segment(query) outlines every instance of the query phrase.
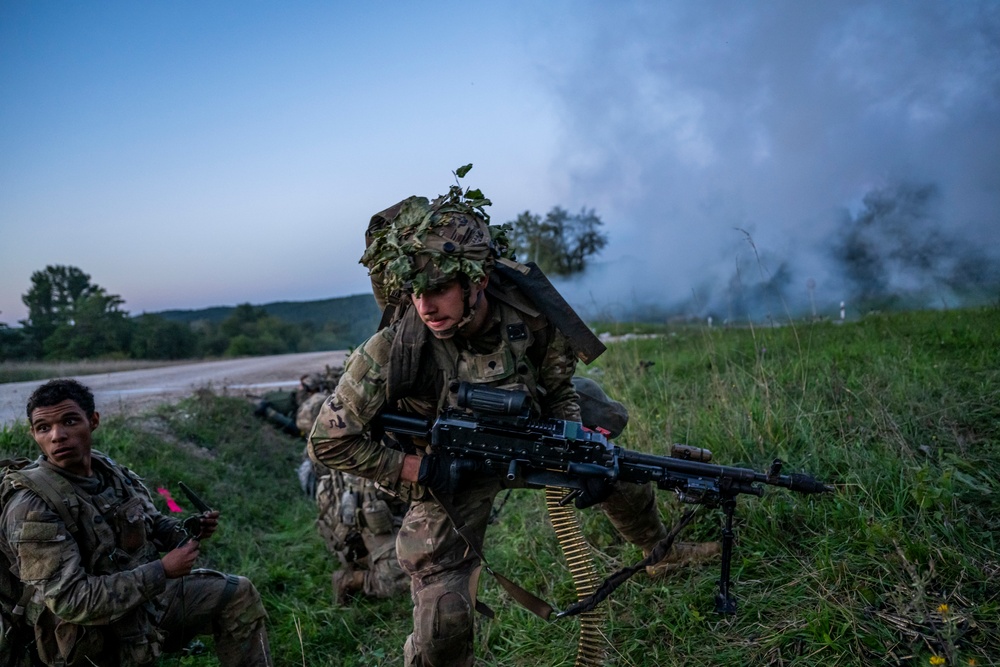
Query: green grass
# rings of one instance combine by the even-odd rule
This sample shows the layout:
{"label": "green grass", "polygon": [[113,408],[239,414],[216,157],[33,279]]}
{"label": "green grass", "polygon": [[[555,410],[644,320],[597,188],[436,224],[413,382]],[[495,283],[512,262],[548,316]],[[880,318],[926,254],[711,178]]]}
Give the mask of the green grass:
{"label": "green grass", "polygon": [[[774,456],[787,460],[786,471],[809,471],[836,485],[834,496],[809,498],[778,490],[739,500],[733,578],[740,611],[732,618],[713,613],[718,564],[693,567],[654,582],[638,574],[605,602],[611,665],[927,665],[937,656],[950,665],[1000,665],[1000,309],[875,315],[843,326],[828,322],[746,329],[664,328],[660,337],[613,344],[597,363],[579,371],[592,374],[631,410],[631,421],[618,445],[663,454],[674,441],[711,448],[715,462],[764,469]],[[313,526],[313,505],[300,494],[294,473],[303,445],[254,419],[249,405],[237,399],[204,393],[142,418],[108,420],[99,431],[98,446],[144,475],[150,487],[166,485],[179,497],[176,481],[183,479],[223,512],[223,526],[204,551],[204,565],[248,575],[257,583],[270,614],[271,641],[277,665],[399,665],[411,621],[409,599],[333,606],[329,577],[337,561],[326,552]],[[493,567],[561,608],[572,602],[572,588],[544,513],[543,493],[525,490],[513,493],[487,537],[486,553]],[[576,621],[543,622],[509,600],[486,574],[479,594],[498,616],[478,621],[477,654],[483,665],[568,666],[574,664]],[[582,513],[584,527],[604,573],[639,559],[638,550],[619,539],[599,512]],[[686,530],[685,539],[717,539],[720,514],[710,511]],[[33,452],[22,426],[0,432],[0,451]],[[162,665],[216,665],[214,656],[162,659]],[[668,520],[676,519],[682,506],[663,491],[660,506]]]}
{"label": "green grass", "polygon": [[113,359],[91,360],[52,362],[36,361],[0,361],[0,383],[24,382],[38,380],[45,380],[55,377],[64,377],[107,373],[158,367],[186,362],[182,361],[164,361]]}

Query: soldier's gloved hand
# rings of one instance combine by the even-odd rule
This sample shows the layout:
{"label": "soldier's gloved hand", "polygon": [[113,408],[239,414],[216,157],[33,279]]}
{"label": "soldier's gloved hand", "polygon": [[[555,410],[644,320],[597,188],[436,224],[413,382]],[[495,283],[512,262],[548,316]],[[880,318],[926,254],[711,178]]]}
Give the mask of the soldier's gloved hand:
{"label": "soldier's gloved hand", "polygon": [[610,496],[614,489],[612,482],[606,478],[600,477],[588,477],[583,480],[583,486],[580,493],[575,500],[575,506],[579,509],[585,509],[602,502]]}
{"label": "soldier's gloved hand", "polygon": [[482,468],[479,463],[467,459],[450,457],[431,453],[421,458],[417,482],[437,493],[453,494],[462,489],[465,483],[471,478],[482,472]]}

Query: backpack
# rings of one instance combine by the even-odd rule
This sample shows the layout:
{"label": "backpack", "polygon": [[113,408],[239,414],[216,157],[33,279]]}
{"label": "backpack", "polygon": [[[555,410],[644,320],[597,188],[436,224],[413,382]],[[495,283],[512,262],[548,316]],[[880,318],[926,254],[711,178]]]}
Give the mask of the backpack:
{"label": "backpack", "polygon": [[[568,338],[578,358],[588,365],[606,350],[605,346],[560,294],[538,266],[532,262],[524,264],[505,258],[499,258],[494,268],[493,275],[487,288],[488,293],[517,307],[525,296],[537,310]],[[409,299],[396,292],[385,296],[383,288],[384,280],[380,274],[369,274],[376,303],[382,313],[379,330],[400,319],[410,303]],[[376,233],[389,225],[400,213],[406,199],[372,216],[365,233],[365,247],[369,247],[374,240]]]}
{"label": "backpack", "polygon": [[[19,667],[40,664],[35,647],[34,627],[25,622],[24,614],[34,592],[34,588],[23,584],[10,570],[12,564],[4,553],[0,551],[0,665]],[[18,488],[28,488],[42,498],[51,509],[59,514],[70,533],[75,536],[78,531],[78,524],[71,507],[76,499],[75,494],[67,495],[68,482],[65,489],[59,482],[53,482],[51,476],[39,471],[36,461],[24,457],[0,460],[0,512],[8,500]]]}

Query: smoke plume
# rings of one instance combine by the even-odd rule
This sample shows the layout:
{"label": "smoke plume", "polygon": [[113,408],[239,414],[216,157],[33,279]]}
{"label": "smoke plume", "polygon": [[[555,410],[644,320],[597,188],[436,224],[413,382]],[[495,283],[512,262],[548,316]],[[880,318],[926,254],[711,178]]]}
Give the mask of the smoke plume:
{"label": "smoke plume", "polygon": [[592,3],[565,50],[567,60],[550,73],[567,126],[558,166],[566,178],[560,204],[595,208],[605,222],[610,244],[584,275],[559,283],[570,301],[590,316],[649,319],[674,316],[740,320],[806,315],[837,316],[841,300],[853,316],[881,306],[951,307],[998,298],[1000,195],[1000,5],[989,1],[950,3],[921,2],[771,3]]}

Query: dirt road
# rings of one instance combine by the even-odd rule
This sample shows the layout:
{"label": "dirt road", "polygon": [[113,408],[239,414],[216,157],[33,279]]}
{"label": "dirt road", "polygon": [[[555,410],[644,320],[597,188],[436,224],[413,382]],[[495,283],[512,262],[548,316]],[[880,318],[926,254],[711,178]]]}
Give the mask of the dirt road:
{"label": "dirt road", "polygon": [[[94,392],[98,411],[104,415],[142,412],[161,403],[176,401],[191,394],[199,388],[209,387],[220,393],[224,391],[232,395],[260,394],[274,389],[295,387],[303,374],[323,371],[326,365],[343,365],[347,352],[335,351],[283,355],[197,363],[94,375],[74,376]],[[17,420],[26,420],[25,407],[28,396],[42,381],[0,384],[0,424],[10,424]]]}

